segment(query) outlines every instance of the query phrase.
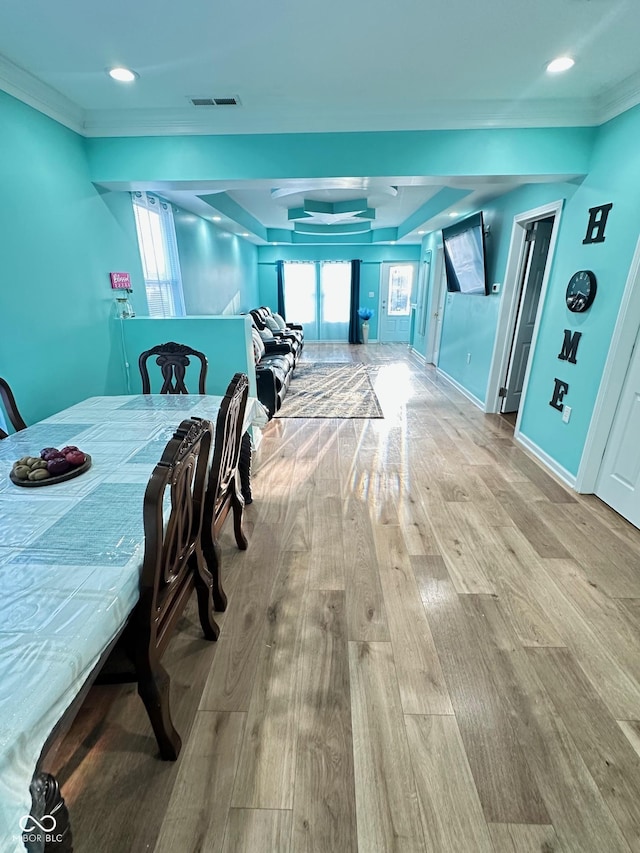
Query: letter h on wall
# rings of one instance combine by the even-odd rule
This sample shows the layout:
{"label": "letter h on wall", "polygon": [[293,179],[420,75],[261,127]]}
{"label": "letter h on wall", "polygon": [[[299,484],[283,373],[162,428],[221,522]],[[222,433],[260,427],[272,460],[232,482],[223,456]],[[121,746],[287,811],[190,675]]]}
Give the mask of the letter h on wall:
{"label": "letter h on wall", "polygon": [[613,206],[613,202],[595,207],[589,209],[590,218],[588,223],[586,235],[582,242],[584,244],[604,242],[605,238],[604,232],[606,225],[609,213]]}

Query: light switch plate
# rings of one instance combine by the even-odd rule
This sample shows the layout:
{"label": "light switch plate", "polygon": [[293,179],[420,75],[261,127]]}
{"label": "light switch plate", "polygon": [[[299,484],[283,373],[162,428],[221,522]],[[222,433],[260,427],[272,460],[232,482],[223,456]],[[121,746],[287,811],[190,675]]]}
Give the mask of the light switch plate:
{"label": "light switch plate", "polygon": [[564,423],[568,423],[570,419],[572,408],[569,406],[565,405],[563,406],[562,415],[562,420]]}
{"label": "light switch plate", "polygon": [[369,293],[368,291],[368,297],[370,298],[374,298],[375,295],[374,292],[370,291]]}

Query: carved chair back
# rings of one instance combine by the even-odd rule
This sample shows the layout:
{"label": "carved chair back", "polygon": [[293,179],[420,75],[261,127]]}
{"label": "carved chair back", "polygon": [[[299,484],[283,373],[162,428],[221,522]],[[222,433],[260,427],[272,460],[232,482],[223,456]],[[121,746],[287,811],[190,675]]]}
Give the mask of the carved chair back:
{"label": "carved chair back", "polygon": [[[27,425],[20,414],[16,403],[15,398],[10,386],[4,379],[0,377],[0,398],[2,402],[8,418],[15,430],[19,431],[27,428]],[[0,429],[0,440],[7,437],[7,433]]]}
{"label": "carved chair back", "polygon": [[202,560],[201,541],[204,500],[213,429],[211,422],[197,418],[190,418],[183,421],[168,444],[148,483],[144,499],[143,512],[145,536],[145,551],[142,572],[139,610],[149,615],[149,640],[160,656],[192,590]]}
{"label": "carved chair back", "polygon": [[205,503],[205,526],[210,520],[215,538],[230,508],[232,500],[238,498],[236,477],[243,431],[243,424],[248,394],[248,379],[245,374],[236,373],[228,387],[218,413],[215,430],[214,451]]}
{"label": "carved chair back", "polygon": [[202,546],[205,563],[213,581],[212,594],[216,609],[225,610],[226,599],[221,580],[221,549],[217,539],[229,512],[233,511],[235,540],[239,549],[247,550],[248,542],[243,530],[244,499],[238,491],[237,474],[243,436],[243,424],[248,392],[248,377],[244,374],[236,373],[228,387],[217,417],[213,458],[205,499],[202,540]]}
{"label": "carved chair back", "polygon": [[190,358],[194,357],[200,359],[199,394],[205,394],[208,365],[206,356],[201,352],[179,343],[173,342],[168,342],[156,346],[141,353],[139,360],[139,368],[141,373],[143,394],[151,394],[150,382],[147,364],[149,358],[156,356],[156,362],[161,368],[163,383],[160,394],[189,394],[188,390],[185,384],[185,372],[190,363]]}

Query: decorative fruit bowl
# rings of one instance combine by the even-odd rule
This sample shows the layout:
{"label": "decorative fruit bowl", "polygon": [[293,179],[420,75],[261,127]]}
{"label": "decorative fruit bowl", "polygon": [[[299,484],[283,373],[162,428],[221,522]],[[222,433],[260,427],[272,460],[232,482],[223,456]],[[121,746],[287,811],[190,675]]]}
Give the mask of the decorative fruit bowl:
{"label": "decorative fruit bowl", "polygon": [[38,457],[25,456],[15,462],[9,476],[14,484],[25,487],[35,487],[49,485],[65,481],[80,475],[89,469],[91,465],[91,457],[75,446],[66,446],[60,450],[52,447],[43,448]]}

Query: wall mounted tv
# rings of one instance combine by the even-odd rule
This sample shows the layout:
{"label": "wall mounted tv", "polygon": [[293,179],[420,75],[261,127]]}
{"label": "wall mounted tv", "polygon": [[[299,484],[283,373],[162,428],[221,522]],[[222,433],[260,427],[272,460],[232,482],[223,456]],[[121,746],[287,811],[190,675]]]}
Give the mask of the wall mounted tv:
{"label": "wall mounted tv", "polygon": [[458,292],[466,294],[488,294],[489,290],[486,272],[486,260],[483,216],[481,212],[456,224],[442,230],[447,289],[451,292]]}

